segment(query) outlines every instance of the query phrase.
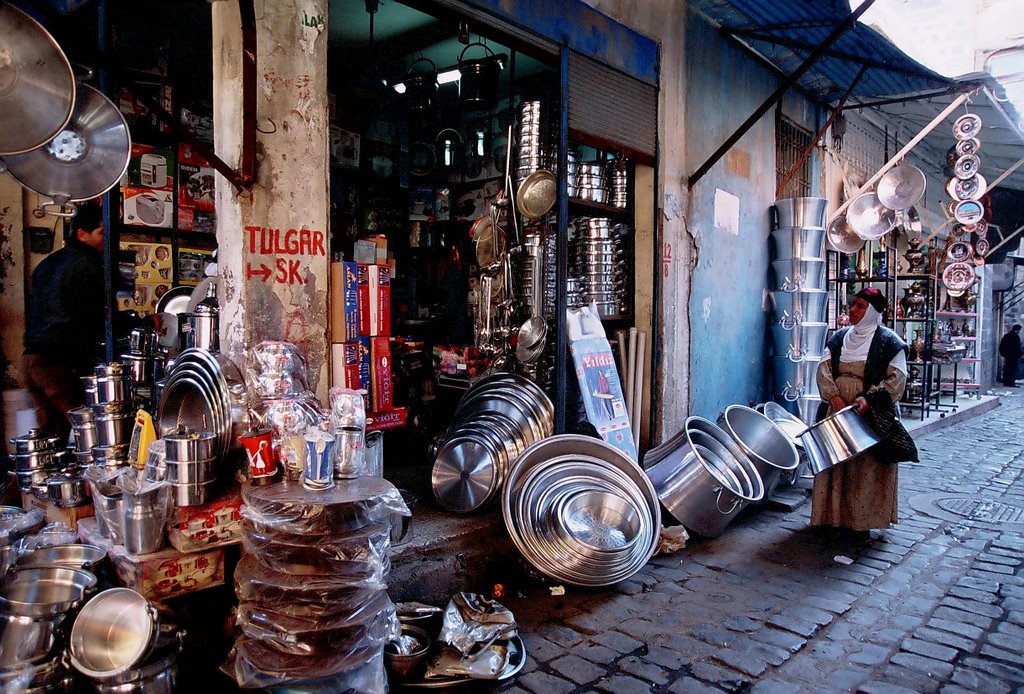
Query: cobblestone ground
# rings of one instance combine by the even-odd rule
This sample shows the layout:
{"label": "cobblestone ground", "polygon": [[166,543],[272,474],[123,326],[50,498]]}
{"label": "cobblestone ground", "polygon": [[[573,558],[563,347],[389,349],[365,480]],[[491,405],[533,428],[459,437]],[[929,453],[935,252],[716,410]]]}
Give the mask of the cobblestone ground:
{"label": "cobblestone ground", "polygon": [[502,689],[546,694],[592,691],[627,693],[744,691],[770,693],[821,691],[892,692],[1024,692],[1024,396],[1009,396],[993,411],[918,439],[922,463],[900,467],[900,523],[884,532],[874,530],[869,538],[809,530],[810,502],[793,511],[747,510],[718,540],[693,542],[675,555],[657,557],[631,580],[606,591],[582,592],[571,588],[560,598],[539,586],[504,600],[520,621],[530,657],[519,678]]}

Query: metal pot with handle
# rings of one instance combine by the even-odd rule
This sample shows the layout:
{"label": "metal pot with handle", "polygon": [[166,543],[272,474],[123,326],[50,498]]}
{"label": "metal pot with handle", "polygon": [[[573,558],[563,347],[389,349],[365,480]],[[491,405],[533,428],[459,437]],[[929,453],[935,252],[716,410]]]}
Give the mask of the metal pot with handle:
{"label": "metal pot with handle", "polygon": [[[467,45],[460,54],[458,61],[458,69],[460,73],[460,102],[463,107],[474,110],[489,110],[497,100],[499,89],[501,64],[491,49],[482,42],[478,41]],[[486,52],[486,57],[475,59],[464,59],[466,52],[474,46],[481,46]]]}

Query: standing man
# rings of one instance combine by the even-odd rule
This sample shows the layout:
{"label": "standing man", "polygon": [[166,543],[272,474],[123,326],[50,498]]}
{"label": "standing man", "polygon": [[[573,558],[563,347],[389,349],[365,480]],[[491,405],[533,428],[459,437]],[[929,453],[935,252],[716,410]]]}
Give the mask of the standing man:
{"label": "standing man", "polygon": [[1018,365],[1020,361],[1022,352],[1022,344],[1020,334],[1022,328],[1021,324],[1015,324],[1009,332],[1004,335],[999,344],[999,353],[1003,360],[1001,379],[1002,383],[1005,387],[1016,387],[1015,381],[1017,376]]}
{"label": "standing man", "polygon": [[66,437],[71,429],[67,411],[85,404],[84,387],[79,377],[91,373],[97,359],[104,330],[103,229],[101,206],[92,202],[80,203],[71,223],[71,234],[63,248],[47,256],[32,273],[24,339],[23,371],[25,383],[34,400],[38,424],[44,435]]}

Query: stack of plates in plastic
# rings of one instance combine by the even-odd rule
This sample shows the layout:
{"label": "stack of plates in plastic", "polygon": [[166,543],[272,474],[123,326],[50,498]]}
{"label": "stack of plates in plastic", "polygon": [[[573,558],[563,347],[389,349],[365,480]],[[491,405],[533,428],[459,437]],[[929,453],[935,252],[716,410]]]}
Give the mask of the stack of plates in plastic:
{"label": "stack of plates in plastic", "polygon": [[598,439],[575,435],[559,435],[534,444],[518,459],[509,474],[502,499],[504,521],[513,542],[526,560],[541,573],[559,582],[582,586],[607,586],[626,579],[642,568],[657,548],[661,520],[659,500],[651,483],[641,469],[620,451]]}

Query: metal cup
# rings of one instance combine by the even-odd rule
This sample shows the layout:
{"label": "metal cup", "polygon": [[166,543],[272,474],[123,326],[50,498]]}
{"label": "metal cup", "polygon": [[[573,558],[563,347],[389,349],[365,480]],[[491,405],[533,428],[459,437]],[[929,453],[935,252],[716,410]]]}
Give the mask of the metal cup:
{"label": "metal cup", "polygon": [[265,484],[271,482],[277,474],[277,467],[272,442],[272,432],[270,428],[248,431],[237,438],[245,449],[248,462],[249,474],[254,484]]}
{"label": "metal cup", "polygon": [[363,476],[367,474],[364,433],[362,428],[349,427],[336,430],[335,435],[334,460],[334,477],[338,479],[351,479]]}

